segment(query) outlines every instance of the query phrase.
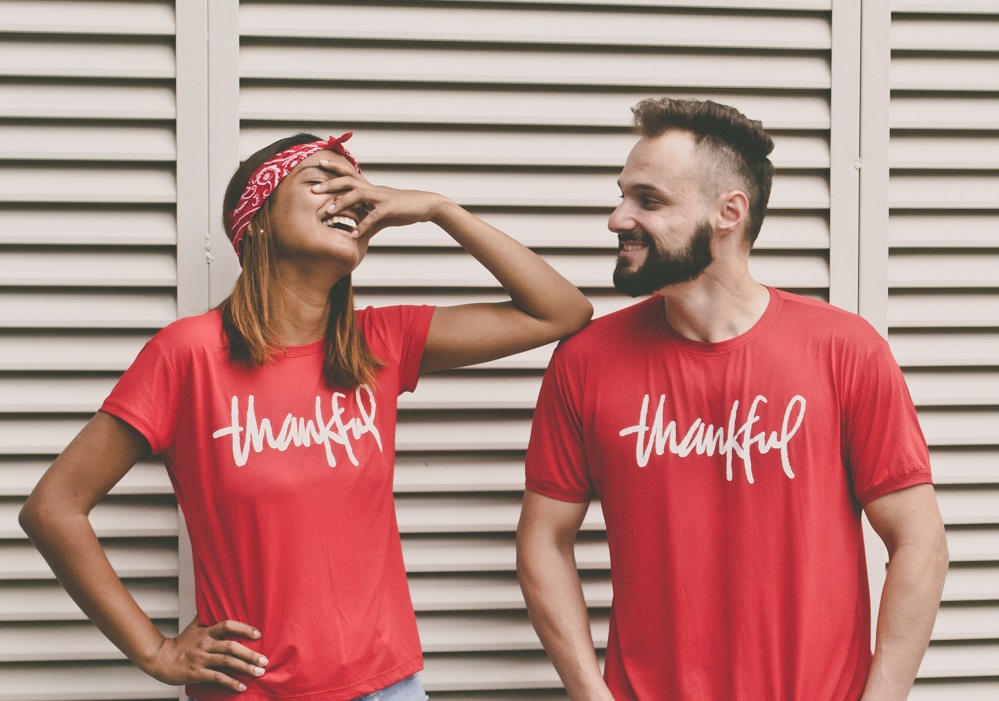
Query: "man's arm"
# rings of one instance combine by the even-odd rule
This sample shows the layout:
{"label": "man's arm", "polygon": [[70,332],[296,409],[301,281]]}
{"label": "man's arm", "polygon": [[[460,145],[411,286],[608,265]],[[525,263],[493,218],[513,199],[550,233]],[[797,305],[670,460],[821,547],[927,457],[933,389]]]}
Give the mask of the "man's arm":
{"label": "man's arm", "polygon": [[569,503],[549,498],[526,489],[517,534],[517,570],[530,618],[572,701],[613,701],[613,697],[603,680],[594,647],[585,603],[574,554],[575,539],[588,507],[588,503]]}
{"label": "man's arm", "polygon": [[941,596],[948,565],[948,551],[944,528],[932,485],[923,484],[896,491],[874,500],[864,508],[869,521],[888,549],[889,561],[878,618],[874,656],[862,701],[903,701],[907,698],[929,641]]}

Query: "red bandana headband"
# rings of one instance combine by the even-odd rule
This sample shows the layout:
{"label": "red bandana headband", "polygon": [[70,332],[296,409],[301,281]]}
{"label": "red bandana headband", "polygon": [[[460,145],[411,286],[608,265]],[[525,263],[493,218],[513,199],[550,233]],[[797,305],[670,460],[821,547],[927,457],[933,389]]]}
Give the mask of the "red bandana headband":
{"label": "red bandana headband", "polygon": [[352,136],[352,131],[341,136],[294,146],[279,153],[259,167],[250,178],[240,199],[230,215],[230,224],[229,237],[238,256],[242,261],[242,242],[244,234],[252,219],[264,202],[291,171],[304,160],[318,151],[327,150],[344,156],[360,174],[361,169],[357,161],[342,144]]}

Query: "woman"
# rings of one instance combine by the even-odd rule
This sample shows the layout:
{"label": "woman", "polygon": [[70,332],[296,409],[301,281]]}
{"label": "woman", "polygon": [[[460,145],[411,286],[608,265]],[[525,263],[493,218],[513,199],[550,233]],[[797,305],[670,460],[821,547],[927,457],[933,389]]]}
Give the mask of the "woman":
{"label": "woman", "polygon": [[[397,395],[414,388],[419,373],[478,363],[551,342],[581,328],[593,311],[580,292],[530,251],[440,195],[372,186],[342,143],[350,134],[338,139],[299,135],[263,148],[241,165],[229,184],[224,205],[226,229],[244,268],[230,297],[213,311],[170,324],[147,344],[98,412],[47,471],[21,511],[22,525],[80,607],[136,665],[162,682],[187,685],[191,698],[212,701],[244,692],[243,699],[338,701],[371,695],[402,701],[425,698],[416,673],[423,667],[392,498]],[[151,453],[162,454],[189,528],[193,552],[198,618],[175,638],[165,638],[136,604],[111,567],[88,520],[89,511],[139,459]],[[383,228],[422,221],[434,221],[494,275],[511,296],[510,302],[447,307],[403,306],[354,311],[350,275],[364,257],[371,236]]]}

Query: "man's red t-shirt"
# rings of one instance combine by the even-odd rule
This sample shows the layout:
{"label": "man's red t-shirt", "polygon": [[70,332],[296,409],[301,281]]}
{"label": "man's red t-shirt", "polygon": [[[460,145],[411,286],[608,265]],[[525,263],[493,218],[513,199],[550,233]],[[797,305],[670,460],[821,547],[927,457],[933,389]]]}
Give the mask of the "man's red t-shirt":
{"label": "man's red t-shirt", "polygon": [[807,298],[771,289],[771,301],[762,318],[747,333],[720,343],[695,342],[678,335],[668,324],[658,296],[596,321],[560,345],[545,376],[527,455],[527,488],[556,500],[579,502],[599,498],[606,521],[614,596],[604,676],[617,700],[663,701],[855,700],[861,695],[870,664],[870,607],[861,522],[861,507],[892,491],[931,481],[927,448],[901,372],[884,340],[861,318]]}

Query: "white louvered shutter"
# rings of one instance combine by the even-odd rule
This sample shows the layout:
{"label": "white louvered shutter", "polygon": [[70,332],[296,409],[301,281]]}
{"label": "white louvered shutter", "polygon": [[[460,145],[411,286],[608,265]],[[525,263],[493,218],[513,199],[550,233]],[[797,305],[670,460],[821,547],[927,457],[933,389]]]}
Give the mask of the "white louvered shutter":
{"label": "white louvered shutter", "polygon": [[[709,9],[687,9],[680,3],[494,3],[488,2],[399,4],[242,2],[240,8],[240,156],[300,129],[320,134],[356,131],[350,146],[371,179],[384,184],[443,192],[537,251],[591,296],[599,315],[633,303],[613,291],[610,280],[618,244],[605,225],[618,193],[614,182],[635,139],[630,132],[630,106],[654,94],[705,97],[736,105],[775,131],[778,176],[752,269],[765,282],[826,299],[830,294],[830,164],[831,18],[828,2],[712,3]],[[551,347],[470,369],[430,375],[401,403],[396,486],[400,526],[426,658],[425,683],[433,699],[557,699],[565,695],[529,623],[515,576],[514,537],[523,485],[523,462],[532,411]],[[432,225],[381,232],[354,278],[361,305],[425,301],[444,304],[501,299],[502,291],[483,269]],[[592,506],[580,538],[578,557],[599,648],[605,646],[610,599],[609,564],[599,506]]]}
{"label": "white louvered shutter", "polygon": [[891,78],[888,297],[889,342],[905,372],[930,448],[938,496],[946,524],[952,562],[933,639],[910,698],[920,701],[999,699],[999,484],[999,130],[999,3],[993,1],[956,3],[908,0],[893,2]]}
{"label": "white louvered shutter", "polygon": [[[177,691],[139,672],[82,616],[18,526],[17,511],[47,466],[90,417],[150,334],[176,317],[174,14],[171,2],[22,2],[0,1],[0,640],[0,698],[4,700],[177,699]],[[166,633],[176,634],[178,610],[177,508],[163,467],[152,461],[136,466],[91,517],[112,562],[140,604]]]}
{"label": "white louvered shutter", "polygon": [[[420,2],[416,3],[177,0],[125,2],[0,1],[0,701],[176,699],[177,693],[137,672],[82,618],[18,528],[15,513],[45,467],[83,424],[146,339],[161,326],[224,296],[234,267],[216,226],[221,189],[235,164],[237,118],[240,156],[301,128],[322,134],[356,130],[351,146],[372,178],[390,185],[441,190],[539,252],[587,292],[601,315],[630,303],[609,286],[615,246],[605,221],[618,196],[614,182],[633,139],[629,132],[629,106],[650,95],[707,97],[735,105],[776,133],[773,204],[751,264],[762,281],[840,304],[885,312],[892,346],[906,371],[931,447],[954,563],[934,639],[912,699],[995,698],[999,632],[997,472],[997,177],[996,0],[895,0],[893,38],[891,124],[890,255],[873,291],[858,292],[858,180],[863,64],[858,36],[871,0],[795,0]],[[549,700],[565,697],[526,617],[514,574],[514,540],[531,412],[551,347],[471,369],[427,376],[402,405],[396,487],[400,524],[427,660],[425,680],[434,699]],[[177,554],[177,512],[163,469],[153,461],[136,466],[93,518],[112,559],[141,604],[168,633],[189,610],[190,562]],[[487,274],[431,225],[380,233],[356,277],[362,304],[495,300],[504,296]],[[577,549],[598,646],[605,645],[611,591],[599,508],[592,507]],[[215,235],[211,281],[205,280],[205,227]],[[175,57],[174,35],[186,30],[185,50]],[[870,297],[891,292],[887,305]]]}

